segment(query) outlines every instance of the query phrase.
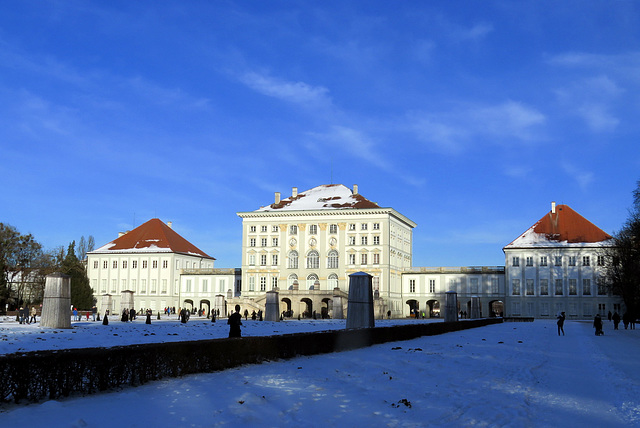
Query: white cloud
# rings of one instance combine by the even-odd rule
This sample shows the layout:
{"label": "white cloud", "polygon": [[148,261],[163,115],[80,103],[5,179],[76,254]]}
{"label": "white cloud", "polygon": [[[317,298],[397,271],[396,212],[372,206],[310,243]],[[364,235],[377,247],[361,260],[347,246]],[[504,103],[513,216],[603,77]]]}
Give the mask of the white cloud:
{"label": "white cloud", "polygon": [[310,134],[314,139],[341,149],[353,156],[361,159],[369,164],[388,171],[390,168],[384,158],[377,150],[375,142],[366,134],[358,130],[345,126],[335,125],[330,128],[329,132],[322,134]]}
{"label": "white cloud", "polygon": [[289,82],[253,72],[243,74],[240,79],[244,84],[261,94],[296,104],[306,106],[329,106],[331,101],[328,95],[329,90],[321,86],[315,87],[302,82]]}
{"label": "white cloud", "polygon": [[566,174],[570,176],[576,182],[583,192],[587,191],[590,185],[594,180],[594,174],[591,172],[582,170],[570,163],[566,162],[561,165]]}

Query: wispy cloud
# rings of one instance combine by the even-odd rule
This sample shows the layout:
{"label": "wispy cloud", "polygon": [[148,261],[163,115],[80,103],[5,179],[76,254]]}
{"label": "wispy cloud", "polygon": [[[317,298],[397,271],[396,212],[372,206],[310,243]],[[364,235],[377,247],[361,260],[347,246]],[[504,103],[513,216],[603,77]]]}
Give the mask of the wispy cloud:
{"label": "wispy cloud", "polygon": [[252,89],[264,95],[302,106],[323,107],[327,107],[331,105],[331,100],[328,94],[328,89],[320,86],[313,86],[303,82],[295,82],[278,79],[267,75],[254,72],[248,72],[240,77],[240,81]]}
{"label": "wispy cloud", "polygon": [[573,180],[574,180],[583,192],[586,192],[591,184],[594,180],[594,175],[592,172],[583,170],[568,162],[563,162],[562,167],[566,174]]}
{"label": "wispy cloud", "polygon": [[362,160],[371,165],[386,170],[390,170],[390,164],[385,160],[385,156],[379,151],[374,140],[362,131],[346,126],[334,125],[325,133],[310,133],[310,137],[321,144],[330,145],[352,156]]}

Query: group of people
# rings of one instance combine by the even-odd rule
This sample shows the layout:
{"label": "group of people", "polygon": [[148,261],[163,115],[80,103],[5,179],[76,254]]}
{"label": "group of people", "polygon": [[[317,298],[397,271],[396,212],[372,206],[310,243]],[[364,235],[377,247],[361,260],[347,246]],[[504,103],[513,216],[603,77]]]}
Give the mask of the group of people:
{"label": "group of people", "polygon": [[617,311],[612,314],[609,310],[608,317],[608,321],[613,321],[614,325],[614,330],[618,330],[620,321],[622,320],[625,329],[635,329],[636,317],[630,314],[627,310],[621,318]]}
{"label": "group of people", "polygon": [[[595,330],[595,335],[598,336],[604,335],[603,324],[602,318],[599,313],[594,317],[593,326]],[[635,323],[636,317],[626,312],[625,313],[622,318],[625,329],[635,329]],[[566,318],[565,312],[561,312],[557,317],[558,335],[564,335],[564,322]],[[618,328],[621,318],[617,312],[612,314],[609,310],[608,316],[608,320],[614,322],[614,330],[618,330]]]}
{"label": "group of people", "polygon": [[37,322],[36,318],[37,314],[37,310],[35,306],[30,307],[24,306],[19,309],[17,317],[20,324],[28,324]]}

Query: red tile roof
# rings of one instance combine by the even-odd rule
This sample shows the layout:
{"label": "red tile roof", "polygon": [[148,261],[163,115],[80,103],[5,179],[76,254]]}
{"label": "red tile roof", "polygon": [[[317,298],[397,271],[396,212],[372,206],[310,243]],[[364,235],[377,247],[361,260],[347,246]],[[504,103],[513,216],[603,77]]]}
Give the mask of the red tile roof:
{"label": "red tile roof", "polygon": [[561,243],[577,244],[582,243],[588,244],[593,243],[600,243],[612,239],[612,237],[579,214],[567,205],[558,205],[555,209],[555,213],[551,210],[530,228],[518,238],[507,246],[513,247],[550,244]]}
{"label": "red tile roof", "polygon": [[111,251],[116,252],[171,252],[197,256],[216,260],[202,251],[188,241],[159,219],[155,218],[148,221],[98,249],[95,252]]}
{"label": "red tile roof", "polygon": [[288,210],[301,210],[354,209],[381,208],[380,206],[357,193],[353,193],[352,190],[341,184],[330,184],[326,185],[321,185],[281,200],[280,202],[269,205],[261,208],[257,211]]}

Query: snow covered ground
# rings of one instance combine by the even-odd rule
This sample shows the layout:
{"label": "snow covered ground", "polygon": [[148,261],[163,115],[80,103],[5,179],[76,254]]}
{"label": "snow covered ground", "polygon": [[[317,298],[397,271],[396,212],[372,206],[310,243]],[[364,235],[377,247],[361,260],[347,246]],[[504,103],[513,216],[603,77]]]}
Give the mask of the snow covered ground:
{"label": "snow covered ground", "polygon": [[[637,359],[640,354],[640,330],[614,330],[610,322],[605,325],[605,336],[596,337],[589,322],[566,321],[566,336],[558,337],[554,321],[537,320],[532,323],[508,323],[400,342],[389,343],[358,350],[241,367],[225,371],[164,380],[105,394],[0,408],[0,426],[60,427],[147,426],[196,427],[235,425],[239,426],[282,427],[382,426],[401,427],[423,426],[532,427],[619,427],[640,426],[640,375]],[[47,348],[108,345],[130,340],[178,340],[227,336],[225,321],[214,324],[195,319],[185,326],[166,320],[146,326],[141,322],[125,324],[114,320],[108,328],[95,323],[75,323],[72,330],[42,333],[37,325],[19,326],[12,322],[0,322],[0,353]],[[274,323],[246,322],[242,331],[246,336],[344,327],[344,320],[319,321]],[[377,321],[378,325],[416,321]]]}

